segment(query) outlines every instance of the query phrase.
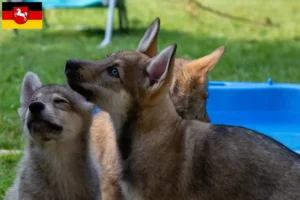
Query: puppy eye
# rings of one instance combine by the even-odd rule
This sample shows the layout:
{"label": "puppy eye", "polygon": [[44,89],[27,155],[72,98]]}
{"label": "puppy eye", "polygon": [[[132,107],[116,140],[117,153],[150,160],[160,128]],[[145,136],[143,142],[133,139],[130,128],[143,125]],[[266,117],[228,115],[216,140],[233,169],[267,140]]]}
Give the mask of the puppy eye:
{"label": "puppy eye", "polygon": [[59,104],[64,103],[68,104],[68,102],[66,100],[62,99],[54,99],[54,103]]}
{"label": "puppy eye", "polygon": [[112,67],[108,67],[107,69],[108,75],[112,77],[119,78],[119,73],[117,68],[113,66]]}

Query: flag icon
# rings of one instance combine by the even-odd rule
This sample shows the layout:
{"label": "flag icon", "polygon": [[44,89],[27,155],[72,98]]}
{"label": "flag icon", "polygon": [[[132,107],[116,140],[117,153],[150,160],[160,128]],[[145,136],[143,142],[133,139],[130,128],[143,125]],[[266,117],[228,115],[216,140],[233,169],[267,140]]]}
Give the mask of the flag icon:
{"label": "flag icon", "polygon": [[42,3],[40,2],[2,2],[2,28],[5,29],[41,29],[42,27]]}

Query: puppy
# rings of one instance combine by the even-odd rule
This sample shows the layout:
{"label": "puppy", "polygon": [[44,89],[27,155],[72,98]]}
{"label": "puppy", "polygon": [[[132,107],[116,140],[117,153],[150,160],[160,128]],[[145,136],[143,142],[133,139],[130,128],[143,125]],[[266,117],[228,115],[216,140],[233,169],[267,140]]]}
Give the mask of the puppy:
{"label": "puppy", "polygon": [[23,80],[21,95],[21,107],[19,111],[20,118],[23,126],[26,143],[25,151],[15,180],[13,185],[8,191],[4,200],[67,200],[100,199],[99,179],[93,158],[89,149],[89,136],[93,110],[94,106],[86,101],[82,96],[69,88],[57,85],[43,85],[38,76],[31,72],[27,72]]}
{"label": "puppy", "polygon": [[[185,58],[175,58],[175,66],[174,75],[169,93],[178,114],[185,119],[194,119],[207,122],[210,122],[209,116],[206,110],[206,100],[208,96],[207,85],[208,80],[207,78],[208,74],[221,58],[225,51],[225,47],[220,47],[211,53],[195,60],[189,60]],[[95,115],[92,125],[91,130],[92,145],[100,165],[102,177],[100,180],[101,182],[101,194],[103,200],[107,199],[111,200],[116,199],[121,199],[121,192],[119,183],[120,177],[119,155],[117,149],[115,137],[113,133],[113,128],[109,118],[109,114],[103,111]],[[140,52],[150,57],[153,57],[157,55],[157,43],[160,26],[160,21],[157,17],[148,28],[140,42],[137,49]]]}
{"label": "puppy", "polygon": [[292,200],[300,199],[300,156],[283,145],[269,137],[257,132],[241,127],[222,125],[215,125],[199,121],[182,119],[178,114],[169,95],[169,91],[173,76],[176,45],[175,44],[166,48],[156,56],[152,58],[138,51],[120,51],[103,60],[96,61],[72,59],[67,61],[65,71],[70,87],[84,96],[109,114],[116,138],[117,146],[120,153],[121,179],[121,188],[125,199],[162,200],[168,199],[181,200],[185,199],[218,200],[228,199],[235,200]]}

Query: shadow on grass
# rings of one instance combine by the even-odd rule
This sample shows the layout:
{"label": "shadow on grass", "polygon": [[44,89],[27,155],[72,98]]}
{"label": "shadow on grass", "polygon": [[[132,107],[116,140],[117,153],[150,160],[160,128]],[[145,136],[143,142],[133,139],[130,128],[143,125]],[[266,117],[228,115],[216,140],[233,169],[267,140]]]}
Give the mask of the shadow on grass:
{"label": "shadow on grass", "polygon": [[[300,70],[297,70],[300,65],[300,41],[298,37],[291,40],[278,40],[270,41],[248,40],[232,40],[225,37],[208,37],[201,33],[193,35],[184,32],[167,30],[161,29],[159,37],[159,44],[160,50],[173,43],[178,43],[178,48],[177,55],[192,58],[197,58],[210,52],[221,45],[226,45],[227,51],[218,65],[211,73],[212,78],[217,80],[238,81],[265,81],[268,77],[272,77],[275,81],[286,82],[300,82]],[[145,28],[140,28],[130,29],[128,33],[121,33],[116,29],[114,32],[112,44],[104,49],[96,49],[96,45],[100,43],[104,36],[104,29],[90,28],[89,29],[80,31],[70,30],[53,30],[49,29],[37,34],[31,34],[27,31],[19,36],[11,38],[4,43],[0,44],[0,49],[8,49],[13,46],[16,47],[15,52],[11,52],[4,58],[7,63],[9,59],[23,55],[25,68],[29,70],[33,63],[31,58],[35,58],[36,65],[49,65],[48,60],[50,57],[46,56],[49,52],[52,57],[51,61],[55,61],[62,63],[66,59],[70,57],[76,57],[88,59],[101,59],[103,55],[122,49],[129,49],[134,50],[145,32]],[[14,60],[10,60],[9,65],[14,65],[18,64]],[[65,58],[61,60],[55,59],[59,57]],[[30,52],[27,48],[30,47]]]}

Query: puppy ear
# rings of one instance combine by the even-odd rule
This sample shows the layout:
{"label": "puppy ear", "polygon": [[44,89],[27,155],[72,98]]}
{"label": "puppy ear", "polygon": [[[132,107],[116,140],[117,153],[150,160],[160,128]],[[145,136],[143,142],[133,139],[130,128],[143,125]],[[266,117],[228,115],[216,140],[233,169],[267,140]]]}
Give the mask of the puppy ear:
{"label": "puppy ear", "polygon": [[140,42],[138,46],[137,51],[139,51],[149,56],[149,57],[153,57],[157,55],[157,41],[158,35],[160,28],[160,19],[158,18],[156,18],[148,28],[146,32]]}
{"label": "puppy ear", "polygon": [[174,64],[174,59],[177,47],[177,46],[178,45],[174,44],[165,49],[155,57],[151,59],[150,63],[147,65],[146,70],[148,74],[150,82],[149,86],[153,89],[153,88],[157,88],[168,76],[168,75],[172,77],[173,70]]}
{"label": "puppy ear", "polygon": [[42,83],[40,79],[37,74],[36,74],[32,72],[27,72],[24,77],[23,79],[21,91],[21,95],[20,102],[22,106],[27,105],[29,102],[33,94],[36,90],[42,86]]}
{"label": "puppy ear", "polygon": [[221,46],[208,55],[192,61],[187,64],[184,68],[189,69],[197,76],[198,76],[202,75],[207,76],[208,74],[218,62],[220,60],[224,53],[226,49],[225,46]]}

